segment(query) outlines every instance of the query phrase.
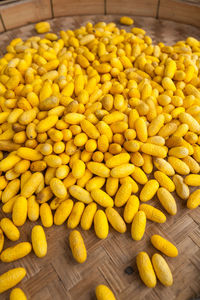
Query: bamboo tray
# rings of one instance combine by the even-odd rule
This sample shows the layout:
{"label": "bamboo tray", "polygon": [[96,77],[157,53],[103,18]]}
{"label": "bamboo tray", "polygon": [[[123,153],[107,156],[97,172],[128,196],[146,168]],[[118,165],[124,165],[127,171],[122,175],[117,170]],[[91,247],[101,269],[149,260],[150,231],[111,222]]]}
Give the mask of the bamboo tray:
{"label": "bamboo tray", "polygon": [[[146,232],[141,242],[136,242],[131,239],[129,226],[126,234],[120,234],[111,229],[108,238],[104,241],[97,239],[93,230],[86,232],[82,231],[88,253],[88,259],[83,265],[79,265],[73,260],[68,243],[69,231],[65,225],[45,229],[48,243],[48,255],[42,259],[37,258],[33,252],[26,257],[13,263],[6,264],[0,262],[0,274],[14,267],[26,267],[27,275],[19,285],[31,300],[95,300],[95,287],[99,284],[106,284],[113,290],[118,300],[169,300],[188,300],[200,294],[200,208],[193,211],[188,210],[180,199],[176,198],[178,209],[177,215],[173,217],[168,215],[166,223],[158,225],[148,221]],[[180,255],[176,258],[166,258],[173,273],[174,283],[172,287],[168,288],[163,287],[159,282],[154,289],[145,288],[139,277],[135,261],[135,257],[139,251],[146,251],[151,255],[157,251],[150,244],[150,236],[155,233],[163,235],[177,245]],[[155,42],[161,41],[170,45],[178,40],[184,39],[188,36],[193,36],[200,39],[199,28],[193,26],[166,20],[156,19],[153,15],[149,17],[134,17],[135,25],[145,29]],[[52,31],[57,32],[62,29],[73,29],[85,24],[89,21],[94,23],[100,21],[108,22],[113,21],[118,23],[120,17],[116,15],[88,15],[72,17],[58,17],[50,20]],[[33,24],[6,31],[0,35],[0,48],[3,53],[9,41],[17,36],[25,39],[36,34]],[[20,241],[30,241],[31,228],[37,223],[27,222],[20,230],[21,236]],[[8,300],[10,291],[0,295],[0,300]],[[133,268],[133,273],[129,275],[124,272],[129,265]],[[5,248],[14,244],[6,240]],[[157,207],[161,208],[157,200],[153,200]],[[0,219],[5,216],[0,209]],[[88,13],[93,14],[92,8]],[[111,0],[112,4],[118,1]],[[12,3],[5,6],[16,5]],[[140,1],[144,2],[155,2],[153,1]]]}

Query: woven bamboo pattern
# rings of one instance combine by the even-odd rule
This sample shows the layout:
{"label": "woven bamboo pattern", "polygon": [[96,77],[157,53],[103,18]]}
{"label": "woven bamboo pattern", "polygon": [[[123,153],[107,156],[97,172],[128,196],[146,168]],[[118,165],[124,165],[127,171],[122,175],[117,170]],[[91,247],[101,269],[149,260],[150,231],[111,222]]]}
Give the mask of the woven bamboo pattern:
{"label": "woven bamboo pattern", "polygon": [[[168,216],[165,224],[158,224],[148,221],[145,235],[140,242],[133,241],[130,234],[130,226],[125,234],[119,234],[110,227],[110,232],[107,240],[100,240],[96,237],[93,229],[86,232],[78,228],[82,233],[88,253],[88,259],[83,265],[79,264],[74,261],[69,247],[68,238],[70,231],[65,224],[61,226],[54,226],[45,230],[48,244],[48,255],[42,259],[37,258],[32,251],[27,257],[8,264],[0,262],[0,274],[14,267],[26,267],[27,275],[19,285],[25,292],[28,298],[32,300],[95,300],[95,287],[99,284],[107,284],[115,294],[117,300],[161,300],[188,300],[200,294],[200,207],[192,211],[187,209],[184,201],[175,196],[177,201],[178,212],[176,216]],[[167,288],[158,283],[154,289],[147,288],[140,280],[135,261],[136,255],[141,251],[147,251],[150,256],[157,251],[150,243],[151,234],[160,234],[175,244],[180,252],[177,258],[169,258],[165,257],[173,273],[174,283],[172,287]],[[144,28],[155,42],[161,41],[170,44],[189,36],[200,38],[199,28],[168,21],[162,21],[151,18],[135,17],[135,26]],[[53,33],[61,30],[74,29],[89,22],[103,21],[108,22],[113,21],[119,24],[119,16],[97,16],[61,17],[50,21]],[[5,52],[6,46],[13,38],[20,37],[25,39],[36,34],[33,24],[0,34],[0,45],[1,53]],[[19,228],[21,235],[19,242],[24,241],[30,241],[30,235],[32,227],[41,222],[33,222],[27,221],[23,227]],[[161,206],[155,198],[147,204],[152,204],[162,210]],[[8,300],[10,291],[0,295],[0,300]],[[15,245],[6,239],[5,248]],[[0,209],[0,219],[5,216]]]}

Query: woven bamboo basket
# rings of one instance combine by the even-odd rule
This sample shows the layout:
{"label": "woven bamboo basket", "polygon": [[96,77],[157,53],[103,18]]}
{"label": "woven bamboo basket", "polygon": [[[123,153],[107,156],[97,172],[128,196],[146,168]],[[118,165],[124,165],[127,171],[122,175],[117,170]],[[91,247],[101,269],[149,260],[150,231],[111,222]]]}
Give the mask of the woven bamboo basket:
{"label": "woven bamboo basket", "polygon": [[[167,222],[159,225],[148,222],[145,235],[141,242],[134,242],[130,236],[130,227],[126,234],[120,234],[111,229],[108,238],[104,241],[97,239],[93,230],[82,232],[88,252],[87,262],[82,265],[77,264],[73,259],[68,244],[69,231],[65,225],[45,229],[48,242],[48,255],[42,259],[37,258],[33,252],[26,257],[13,263],[6,264],[0,262],[0,274],[14,267],[23,266],[27,271],[27,276],[19,285],[31,300],[95,300],[95,287],[99,284],[106,284],[113,290],[118,300],[169,300],[187,300],[200,295],[200,208],[193,211],[186,209],[184,203],[177,198],[178,214],[174,217],[167,217]],[[189,36],[200,39],[200,1],[158,0],[72,0],[29,0],[15,1],[9,0],[0,2],[0,49],[1,53],[5,52],[7,44],[15,37],[27,38],[36,34],[34,28],[34,23],[44,20],[49,20],[53,33],[61,30],[74,29],[89,22],[103,21],[108,22],[113,21],[119,25],[119,17],[123,15],[132,15],[136,26],[144,28],[155,42],[161,41],[167,44],[172,44]],[[158,283],[155,289],[150,289],[144,286],[139,277],[135,261],[135,257],[139,251],[147,251],[151,256],[155,251],[150,243],[150,236],[155,233],[162,235],[176,244],[180,253],[177,258],[167,260],[174,276],[174,285],[168,289]],[[27,222],[20,230],[21,234],[20,241],[29,241],[31,229],[36,223]],[[0,295],[1,300],[8,300],[10,291]],[[14,244],[6,240],[6,248]],[[0,219],[5,216],[0,209]],[[160,208],[158,202],[156,206]]]}

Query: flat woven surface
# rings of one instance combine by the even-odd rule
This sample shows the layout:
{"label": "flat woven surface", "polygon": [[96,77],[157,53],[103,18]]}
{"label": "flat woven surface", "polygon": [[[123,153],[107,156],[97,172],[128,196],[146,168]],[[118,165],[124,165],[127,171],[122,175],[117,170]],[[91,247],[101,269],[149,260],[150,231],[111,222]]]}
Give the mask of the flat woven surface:
{"label": "flat woven surface", "polygon": [[[186,209],[184,202],[176,196],[178,211],[176,216],[172,217],[168,215],[166,223],[160,225],[148,221],[146,231],[142,241],[136,242],[131,239],[129,225],[126,234],[120,234],[111,229],[108,238],[103,241],[98,239],[92,229],[87,232],[82,231],[88,253],[88,260],[82,265],[75,262],[71,254],[68,243],[69,230],[66,225],[53,227],[45,230],[48,242],[48,255],[42,259],[37,258],[33,252],[23,259],[10,264],[0,263],[0,274],[14,267],[26,267],[27,275],[19,286],[24,290],[30,300],[95,300],[95,287],[99,284],[106,284],[113,290],[118,300],[155,300],[159,299],[166,300],[188,300],[200,294],[200,208],[193,211]],[[152,234],[159,234],[170,240],[178,247],[179,255],[175,258],[166,258],[173,273],[174,283],[172,287],[167,288],[158,283],[155,289],[148,289],[140,280],[135,261],[137,253],[141,251],[147,251],[150,256],[157,251],[151,246],[150,239]],[[184,39],[188,36],[200,37],[199,28],[167,21],[161,21],[150,18],[135,17],[135,25],[145,29],[155,42],[161,41],[168,44]],[[118,17],[108,16],[86,16],[82,17],[64,17],[56,19],[50,21],[54,32],[61,30],[73,29],[83,25],[88,21],[97,22],[101,20],[106,22],[113,21],[118,22]],[[0,34],[0,50],[4,52],[9,41],[16,37],[26,38],[36,35],[33,24]],[[38,222],[28,222],[20,230],[21,236],[20,241],[30,241],[31,228]],[[8,300],[9,291],[0,296],[0,300]],[[133,273],[128,275],[124,270],[131,265]],[[155,198],[152,202],[157,207],[162,210],[160,205]],[[15,244],[6,240],[5,248]],[[0,209],[0,219],[5,216]]]}

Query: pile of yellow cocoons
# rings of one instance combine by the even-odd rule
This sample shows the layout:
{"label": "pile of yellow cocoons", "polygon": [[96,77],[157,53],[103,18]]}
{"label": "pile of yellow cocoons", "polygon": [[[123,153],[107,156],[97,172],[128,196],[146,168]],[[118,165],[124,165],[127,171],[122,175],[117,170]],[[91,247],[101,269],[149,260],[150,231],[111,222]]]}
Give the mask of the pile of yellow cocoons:
{"label": "pile of yellow cocoons", "polygon": [[[131,224],[131,234],[133,241],[140,241],[145,234],[146,222],[166,223],[169,215],[174,216],[177,212],[177,201],[183,201],[188,209],[196,209],[200,204],[200,100],[200,40],[190,37],[171,46],[166,46],[162,42],[155,45],[143,29],[132,26],[133,20],[124,16],[120,22],[131,26],[128,32],[117,27],[115,23],[100,22],[94,25],[90,23],[75,30],[60,31],[59,35],[47,32],[51,29],[49,23],[43,22],[36,25],[36,30],[43,34],[31,37],[24,41],[20,38],[13,39],[7,47],[7,52],[0,60],[0,190],[1,209],[6,216],[0,220],[0,258],[3,263],[12,262],[27,255],[33,250],[36,256],[45,257],[48,247],[45,234],[45,228],[64,224],[70,230],[69,243],[74,259],[79,263],[84,263],[87,258],[87,251],[80,231],[92,228],[99,239],[105,239],[109,233],[109,227],[113,227],[118,233],[126,233],[127,224]],[[151,238],[151,244],[159,251],[150,258],[146,252],[137,253],[136,261],[141,280],[149,287],[154,287],[158,279],[165,287],[173,284],[173,278],[169,266],[161,253],[172,258],[178,256],[178,250],[171,242],[156,233]],[[25,268],[15,268],[0,276],[0,293],[15,286],[26,274]],[[16,244],[11,248],[4,248],[4,237],[15,242],[20,238],[20,228],[28,221],[40,220],[42,225],[35,225],[30,234],[30,240]],[[98,300],[113,300],[116,296],[105,286],[101,285],[96,288],[96,296]],[[27,299],[23,291],[17,288],[12,291],[10,299]],[[160,209],[154,207],[156,197],[159,201]]]}

